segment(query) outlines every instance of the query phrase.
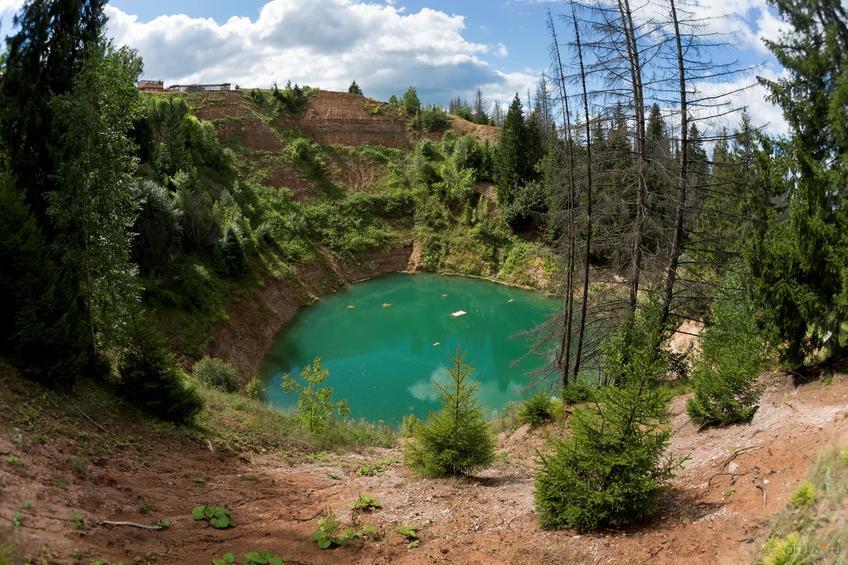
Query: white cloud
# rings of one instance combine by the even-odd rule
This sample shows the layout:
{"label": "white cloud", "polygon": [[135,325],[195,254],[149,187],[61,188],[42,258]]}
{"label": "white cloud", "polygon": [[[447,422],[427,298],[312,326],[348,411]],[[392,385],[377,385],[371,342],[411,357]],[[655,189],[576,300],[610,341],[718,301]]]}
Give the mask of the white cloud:
{"label": "white cloud", "polygon": [[[470,92],[480,84],[504,87],[517,77],[500,72],[483,59],[487,56],[506,56],[506,47],[469,41],[464,37],[465,17],[427,8],[408,14],[390,2],[378,4],[361,0],[270,0],[262,8],[257,18],[234,17],[221,24],[213,20],[182,15],[164,15],[145,22],[112,6],[107,6],[110,33],[118,43],[137,48],[145,62],[145,76],[172,82],[231,82],[246,87],[291,81],[336,90],[345,89],[354,78],[370,96],[385,98],[414,84],[425,101],[445,103],[453,94]],[[525,89],[532,80],[520,86]]]}

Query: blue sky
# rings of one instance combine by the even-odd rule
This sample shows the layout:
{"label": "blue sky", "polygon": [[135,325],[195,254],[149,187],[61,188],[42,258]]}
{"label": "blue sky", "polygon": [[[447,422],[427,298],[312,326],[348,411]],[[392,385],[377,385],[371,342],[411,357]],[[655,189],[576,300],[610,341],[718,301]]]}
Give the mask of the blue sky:
{"label": "blue sky", "polygon": [[[481,86],[488,101],[506,103],[516,91],[525,94],[547,67],[549,38],[544,16],[549,6],[555,13],[565,11],[565,3],[532,0],[335,0],[112,0],[107,8],[110,32],[117,42],[135,47],[145,60],[145,77],[174,82],[232,82],[244,87],[261,86],[292,81],[334,90],[345,89],[354,78],[370,97],[384,99],[414,84],[425,102],[443,104],[456,94],[468,98]],[[743,64],[764,64],[757,72],[775,77],[781,70],[759,40],[761,36],[775,37],[780,23],[763,0],[704,0],[695,9],[698,17],[724,17],[710,24],[712,30],[732,33],[728,37],[737,48],[714,49],[706,55],[718,61],[738,60]],[[777,132],[784,127],[779,112],[764,101],[761,88],[738,95],[736,103],[749,106],[755,121]],[[753,83],[753,72],[721,84],[703,84],[706,93]],[[0,17],[4,18],[3,32],[9,32],[9,15],[23,0],[0,0]],[[570,27],[564,24],[559,27],[563,44],[571,39]],[[566,64],[573,60],[566,47]]]}

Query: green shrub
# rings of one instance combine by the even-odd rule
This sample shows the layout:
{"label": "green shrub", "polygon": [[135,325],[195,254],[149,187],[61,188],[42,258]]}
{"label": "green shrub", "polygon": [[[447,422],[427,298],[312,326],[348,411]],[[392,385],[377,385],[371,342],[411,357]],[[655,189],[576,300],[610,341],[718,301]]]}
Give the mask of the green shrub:
{"label": "green shrub", "polygon": [[197,380],[205,386],[226,392],[236,392],[239,388],[239,383],[237,371],[233,365],[223,360],[216,358],[207,356],[203,356],[192,368],[192,373]]}
{"label": "green shrub", "polygon": [[226,230],[225,234],[220,243],[221,251],[224,261],[225,273],[227,277],[237,280],[243,278],[247,272],[247,265],[245,253],[241,238],[234,227],[230,226]]}
{"label": "green shrub", "polygon": [[467,380],[473,368],[465,364],[463,354],[457,353],[449,370],[451,381],[449,385],[434,383],[442,398],[442,409],[428,418],[427,422],[417,426],[413,439],[405,447],[405,463],[418,474],[427,476],[466,475],[487,467],[494,459],[494,438],[474,397],[479,386]]}
{"label": "green shrub", "polygon": [[329,375],[329,371],[321,366],[321,357],[316,357],[312,364],[304,367],[300,372],[301,383],[289,374],[284,375],[281,385],[286,393],[298,392],[298,399],[295,410],[295,414],[302,426],[314,433],[319,433],[327,431],[332,421],[339,417],[343,417],[350,413],[345,400],[334,402],[332,398],[333,389],[329,387],[319,387]]}
{"label": "green shrub", "polygon": [[540,456],[540,467],[535,480],[535,495],[536,509],[540,524],[545,528],[572,528],[582,531],[594,530],[600,527],[621,525],[637,521],[653,514],[656,510],[656,499],[660,488],[671,476],[677,461],[662,458],[671,437],[667,428],[669,393],[657,383],[666,370],[662,358],[655,360],[649,348],[632,349],[626,364],[617,366],[622,372],[619,386],[598,389],[594,395],[595,402],[578,407],[571,418],[571,435],[564,439],[554,439],[551,444],[551,453]]}
{"label": "green shrub", "polygon": [[381,503],[376,499],[366,493],[360,493],[357,499],[351,504],[350,508],[353,510],[364,510],[377,509],[381,508]]}
{"label": "green shrub", "polygon": [[192,518],[196,521],[205,521],[214,528],[219,529],[225,529],[235,527],[236,523],[232,518],[229,510],[222,507],[210,507],[201,505],[194,508],[192,512]]}
{"label": "green shrub", "polygon": [[763,555],[761,562],[765,565],[798,565],[808,562],[808,558],[814,554],[814,549],[808,544],[806,539],[796,532],[792,532],[785,537],[772,537],[767,540],[763,547]]}
{"label": "green shrub", "polygon": [[519,420],[525,424],[529,424],[534,427],[543,425],[553,419],[553,401],[549,395],[541,391],[535,394],[524,402],[521,406],[518,413]]}
{"label": "green shrub", "polygon": [[130,345],[124,355],[119,367],[120,383],[120,393],[136,405],[159,418],[177,423],[187,423],[192,421],[202,408],[203,403],[196,390],[186,385],[178,372],[171,356],[159,337],[149,327],[138,324],[134,330]]}
{"label": "green shrub", "polygon": [[244,387],[244,392],[247,397],[256,400],[262,400],[265,396],[265,386],[255,374]]}
{"label": "green shrub", "polygon": [[[243,556],[242,565],[285,565],[285,560],[274,555],[268,552],[246,552]],[[213,558],[212,565],[237,565],[236,555],[231,552],[227,552],[220,558]]]}
{"label": "green shrub", "polygon": [[816,490],[814,485],[808,481],[803,481],[797,490],[792,496],[790,500],[793,505],[797,508],[802,508],[810,506],[814,502],[816,495]]}
{"label": "green shrub", "polygon": [[756,411],[761,390],[756,381],[762,366],[764,343],[759,337],[752,304],[746,297],[743,278],[733,273],[725,279],[712,310],[710,324],[703,333],[701,339],[701,353],[694,365],[694,395],[687,403],[687,411],[691,419],[699,425],[725,425],[749,421]]}
{"label": "green shrub", "polygon": [[561,396],[564,403],[570,405],[580,404],[591,400],[593,393],[593,388],[580,382],[571,382],[561,389]]}

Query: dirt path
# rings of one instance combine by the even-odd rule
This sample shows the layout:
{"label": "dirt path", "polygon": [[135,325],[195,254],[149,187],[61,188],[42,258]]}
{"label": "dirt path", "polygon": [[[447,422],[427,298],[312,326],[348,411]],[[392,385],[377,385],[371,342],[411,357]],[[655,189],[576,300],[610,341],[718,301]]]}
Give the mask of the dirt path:
{"label": "dirt path", "polygon": [[[398,462],[374,477],[355,473],[362,464],[401,458],[400,449],[353,454],[316,454],[311,461],[288,465],[280,455],[264,455],[251,460],[218,450],[211,452],[203,442],[105,414],[92,414],[111,433],[106,439],[88,422],[14,394],[0,416],[0,535],[10,536],[21,549],[50,563],[89,563],[100,558],[131,563],[208,563],[225,552],[270,551],[295,563],[567,563],[580,562],[725,563],[750,562],[762,545],[767,517],[782,508],[822,448],[848,440],[848,376],[837,375],[829,386],[816,382],[793,388],[789,378],[775,376],[751,425],[698,432],[685,416],[683,397],[674,401],[672,453],[692,455],[663,499],[661,514],[649,524],[591,535],[578,535],[570,531],[544,532],[536,525],[533,508],[533,457],[544,442],[542,434],[522,428],[500,439],[501,450],[494,466],[475,479],[420,480],[412,478]],[[371,523],[385,533],[383,540],[323,551],[309,538],[321,513],[331,509],[345,525],[353,520],[349,505],[363,491],[380,500],[383,508],[357,517],[358,523]],[[229,507],[238,526],[219,531],[191,519],[192,507],[202,504]],[[99,525],[103,519],[153,523],[162,518],[174,522],[168,530],[154,531]],[[420,526],[421,548],[411,548],[395,529],[398,524]],[[11,524],[17,511],[20,525],[14,533]],[[84,527],[75,528],[74,513],[78,513]],[[21,462],[9,462],[13,453]]]}

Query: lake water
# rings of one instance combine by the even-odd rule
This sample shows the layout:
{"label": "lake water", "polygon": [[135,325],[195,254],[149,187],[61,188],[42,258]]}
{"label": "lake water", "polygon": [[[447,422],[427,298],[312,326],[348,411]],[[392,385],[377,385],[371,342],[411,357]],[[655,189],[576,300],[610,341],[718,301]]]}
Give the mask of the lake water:
{"label": "lake water", "polygon": [[[516,335],[545,321],[558,305],[557,301],[541,294],[474,279],[426,274],[396,274],[352,285],[301,310],[294,320],[282,328],[266,357],[260,375],[265,380],[268,400],[277,407],[288,408],[295,404],[297,395],[285,393],[280,386],[282,375],[289,372],[297,376],[301,368],[320,355],[330,375],[324,385],[334,388],[334,399],[347,399],[352,417],[384,422],[393,426],[400,423],[404,415],[414,414],[422,418],[441,407],[433,381],[443,382],[448,378],[447,369],[458,346],[467,353],[466,361],[474,367],[471,378],[480,384],[478,399],[488,415],[533,392],[526,390],[530,380],[527,373],[543,365],[538,357],[528,356],[514,366],[514,362],[526,354],[532,338]],[[450,315],[459,311],[467,313],[457,317]]]}

